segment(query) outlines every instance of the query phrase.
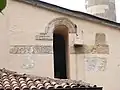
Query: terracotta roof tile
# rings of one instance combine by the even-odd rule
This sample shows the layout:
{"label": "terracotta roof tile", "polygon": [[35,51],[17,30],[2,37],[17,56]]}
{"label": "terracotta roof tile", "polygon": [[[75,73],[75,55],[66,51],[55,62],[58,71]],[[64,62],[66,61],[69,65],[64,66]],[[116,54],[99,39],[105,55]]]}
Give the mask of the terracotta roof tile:
{"label": "terracotta roof tile", "polygon": [[0,90],[29,90],[44,89],[52,89],[65,88],[63,89],[68,88],[73,88],[88,87],[86,88],[90,87],[94,87],[95,86],[91,86],[90,84],[80,81],[82,80],[78,81],[66,79],[54,79],[46,77],[41,77],[35,76],[24,74],[19,74],[15,72],[10,71],[5,69],[0,69]]}

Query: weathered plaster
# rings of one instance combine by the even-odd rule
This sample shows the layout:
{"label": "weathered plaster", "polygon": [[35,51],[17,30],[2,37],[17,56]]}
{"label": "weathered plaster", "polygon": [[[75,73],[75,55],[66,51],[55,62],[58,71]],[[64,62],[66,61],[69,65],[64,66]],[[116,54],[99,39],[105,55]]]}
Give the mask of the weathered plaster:
{"label": "weathered plaster", "polygon": [[85,62],[86,70],[89,71],[96,72],[101,71],[105,71],[106,69],[107,63],[107,59],[106,58],[98,57],[87,57],[85,58]]}

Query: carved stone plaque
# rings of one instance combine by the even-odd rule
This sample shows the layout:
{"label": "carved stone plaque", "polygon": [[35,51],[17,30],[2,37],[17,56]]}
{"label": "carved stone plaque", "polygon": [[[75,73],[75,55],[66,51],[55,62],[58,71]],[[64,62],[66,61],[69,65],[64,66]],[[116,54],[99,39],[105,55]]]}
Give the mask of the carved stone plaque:
{"label": "carved stone plaque", "polygon": [[43,40],[52,41],[53,40],[52,36],[47,35],[49,34],[43,33],[41,33],[35,36],[35,40]]}

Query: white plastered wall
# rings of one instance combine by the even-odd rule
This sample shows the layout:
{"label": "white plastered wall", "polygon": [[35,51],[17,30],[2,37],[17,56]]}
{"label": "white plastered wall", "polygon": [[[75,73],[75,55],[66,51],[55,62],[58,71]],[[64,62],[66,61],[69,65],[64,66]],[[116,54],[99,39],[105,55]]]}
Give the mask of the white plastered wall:
{"label": "white plastered wall", "polygon": [[[0,38],[1,44],[0,56],[1,60],[0,67],[4,67],[18,72],[34,74],[36,75],[53,77],[54,74],[53,69],[54,71],[53,64],[53,55],[51,54],[37,54],[29,56],[34,60],[34,66],[31,68],[27,69],[22,67],[24,63],[30,63],[25,61],[28,56],[27,56],[23,54],[9,54],[9,57],[8,54],[9,49],[8,46],[13,45],[52,45],[52,41],[36,41],[35,39],[35,35],[39,33],[44,33],[45,28],[48,24],[51,21],[56,18],[62,17],[66,17],[67,18],[77,25],[78,29],[76,30],[80,31],[83,30],[83,36],[84,44],[89,45],[94,45],[95,41],[95,37],[96,33],[104,33],[106,36],[106,42],[109,46],[109,54],[80,54],[76,56],[75,54],[70,54],[70,68],[69,66],[70,72],[70,78],[73,79],[81,79],[91,83],[96,84],[100,86],[103,86],[105,90],[119,90],[120,88],[120,84],[119,86],[120,80],[120,58],[119,54],[120,50],[119,45],[120,47],[120,31],[116,29],[106,26],[98,24],[84,20],[71,17],[57,13],[53,12],[40,8],[35,7],[21,3],[9,0],[9,4],[7,9],[8,10],[4,11],[5,15],[4,16],[0,15],[1,22],[0,20],[1,25],[0,29],[1,31],[0,35],[1,39]],[[105,66],[105,70],[103,71],[90,71],[86,70],[87,65],[85,61],[90,58],[97,58],[96,60],[100,58],[104,58],[108,62]],[[72,45],[73,43],[73,39],[75,38],[75,34],[70,34],[70,43],[68,44]],[[6,33],[9,33],[9,38],[7,37]],[[8,15],[7,13],[6,15],[7,11],[9,12]],[[9,39],[9,43],[8,44],[8,39]],[[5,16],[9,16],[7,17],[9,18],[5,17]]]}

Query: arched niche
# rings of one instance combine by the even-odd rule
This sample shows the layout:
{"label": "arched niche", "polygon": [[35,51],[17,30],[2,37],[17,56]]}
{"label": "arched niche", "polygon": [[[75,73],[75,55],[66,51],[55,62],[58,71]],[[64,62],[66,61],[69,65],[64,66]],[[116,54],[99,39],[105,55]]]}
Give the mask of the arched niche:
{"label": "arched niche", "polygon": [[67,27],[69,31],[69,33],[76,33],[77,31],[76,30],[76,26],[72,21],[67,18],[63,17],[59,17],[61,18],[56,18],[54,19],[50,22],[48,24],[45,30],[45,33],[48,34],[52,34],[53,33],[56,26],[63,25]]}

